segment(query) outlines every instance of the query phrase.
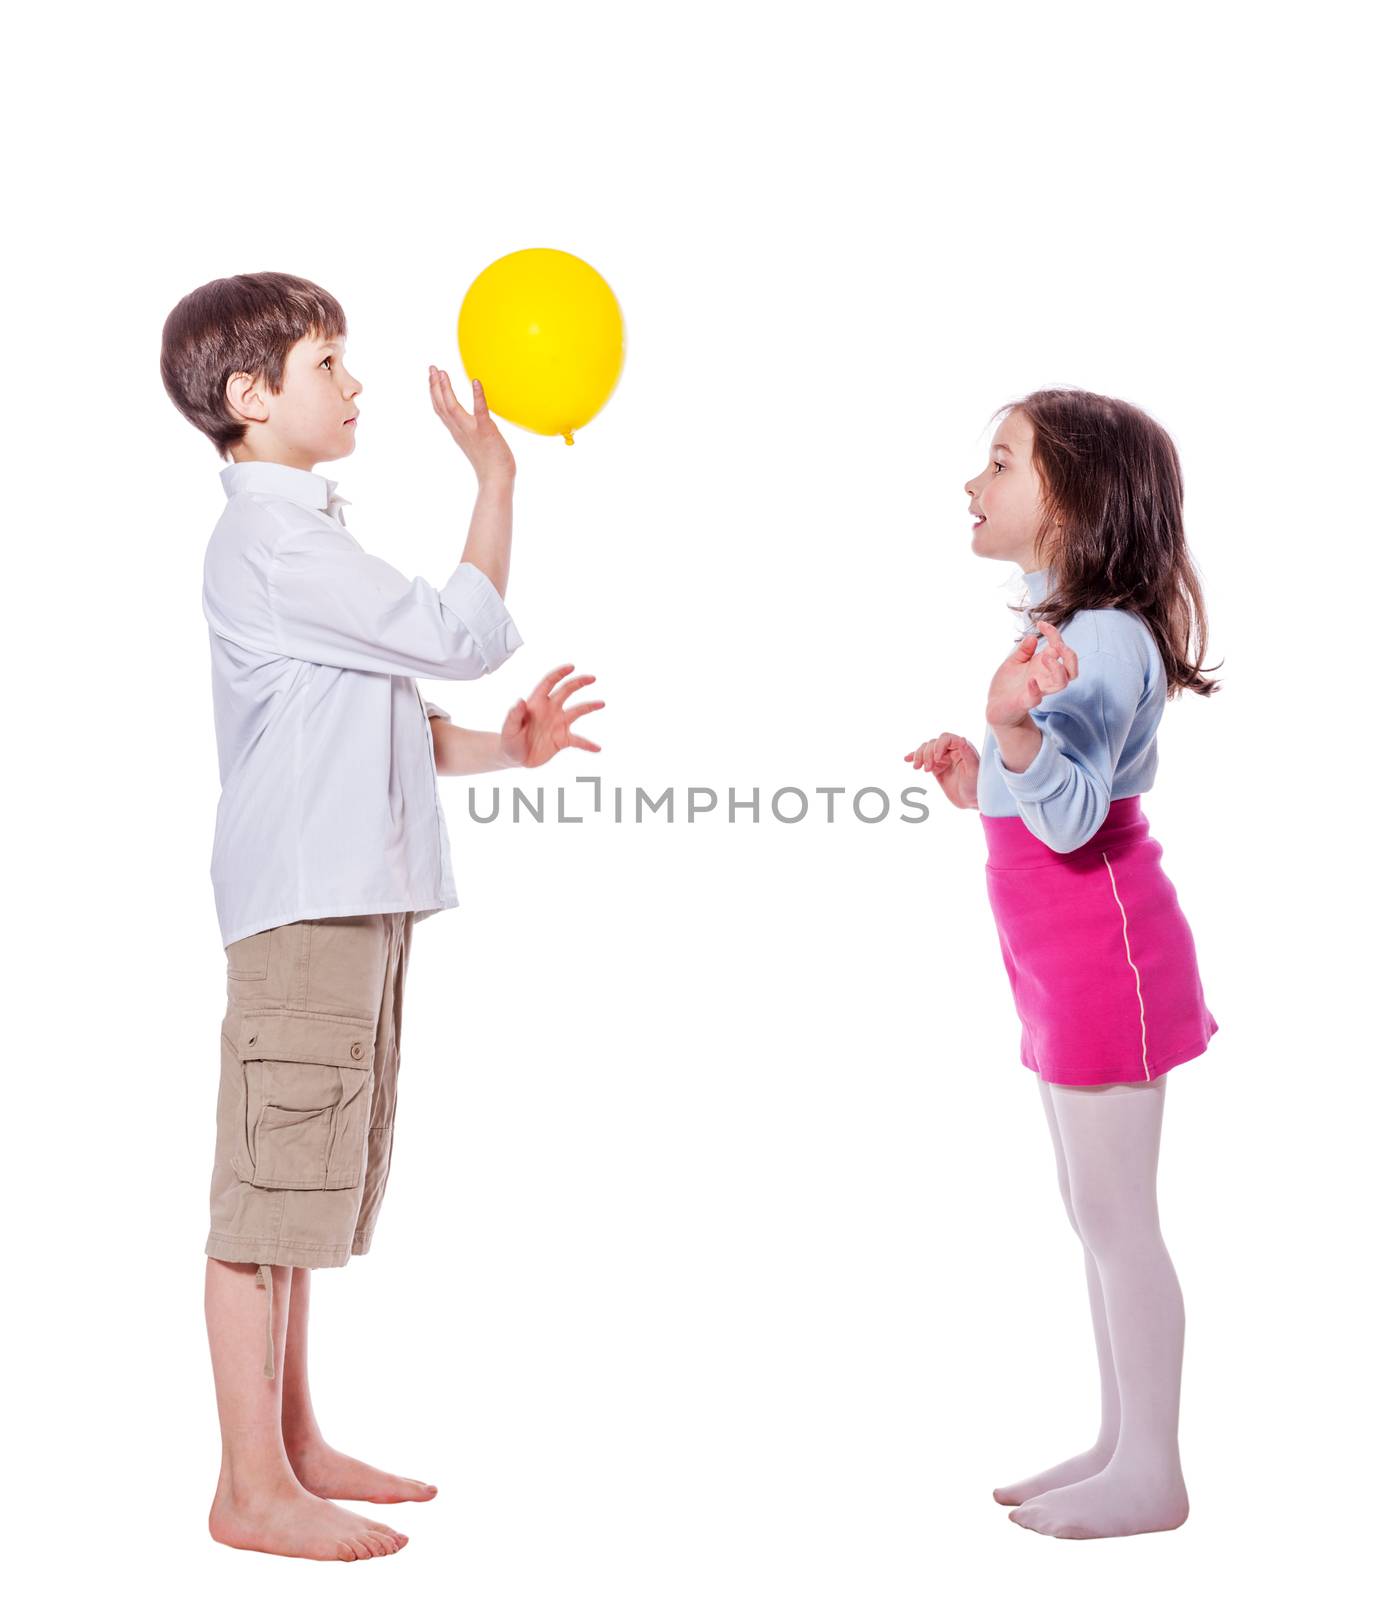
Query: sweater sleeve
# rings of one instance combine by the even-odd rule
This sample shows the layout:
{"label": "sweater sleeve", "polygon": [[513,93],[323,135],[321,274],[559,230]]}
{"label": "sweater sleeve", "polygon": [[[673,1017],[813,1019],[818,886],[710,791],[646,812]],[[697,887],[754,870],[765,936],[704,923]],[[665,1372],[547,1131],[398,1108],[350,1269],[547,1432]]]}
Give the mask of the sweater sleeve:
{"label": "sweater sleeve", "polygon": [[992,753],[999,774],[1013,796],[1021,817],[1033,834],[1058,853],[1068,853],[1080,847],[1098,830],[1108,811],[1113,783],[1144,689],[1144,674],[1136,663],[1099,649],[1080,655],[1077,675],[1064,689],[1046,697],[1030,714],[1042,734],[1041,746],[1026,769],[1012,772],[1004,764],[996,744]]}

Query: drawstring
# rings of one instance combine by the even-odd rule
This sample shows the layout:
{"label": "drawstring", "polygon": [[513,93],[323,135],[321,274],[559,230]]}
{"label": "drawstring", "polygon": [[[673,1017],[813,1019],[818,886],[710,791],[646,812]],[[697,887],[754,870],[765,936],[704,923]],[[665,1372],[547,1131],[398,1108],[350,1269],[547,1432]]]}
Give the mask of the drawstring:
{"label": "drawstring", "polygon": [[266,1356],[263,1371],[265,1378],[274,1378],[273,1308],[273,1270],[270,1264],[257,1266],[257,1282],[265,1288],[267,1295]]}

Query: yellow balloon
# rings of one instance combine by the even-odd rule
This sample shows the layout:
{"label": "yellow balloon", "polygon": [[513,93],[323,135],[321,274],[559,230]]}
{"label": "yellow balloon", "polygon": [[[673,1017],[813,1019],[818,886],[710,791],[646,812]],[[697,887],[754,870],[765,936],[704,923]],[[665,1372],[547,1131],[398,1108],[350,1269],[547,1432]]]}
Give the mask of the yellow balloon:
{"label": "yellow balloon", "polygon": [[572,446],[574,430],[589,422],[606,403],[617,383],[624,360],[623,318],[615,295],[600,274],[578,256],[559,250],[529,247],[494,260],[474,281],[464,297],[458,319],[458,342],[468,379],[480,379],[491,412],[540,435],[561,435]]}

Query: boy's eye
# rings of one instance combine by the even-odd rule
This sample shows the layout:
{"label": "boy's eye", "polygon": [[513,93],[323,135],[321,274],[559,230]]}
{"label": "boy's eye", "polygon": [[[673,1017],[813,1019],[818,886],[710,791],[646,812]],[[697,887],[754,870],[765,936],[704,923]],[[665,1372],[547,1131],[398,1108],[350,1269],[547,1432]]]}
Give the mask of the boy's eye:
{"label": "boy's eye", "polygon": [[332,361],[332,355],[326,357],[320,362],[320,366],[321,366]]}

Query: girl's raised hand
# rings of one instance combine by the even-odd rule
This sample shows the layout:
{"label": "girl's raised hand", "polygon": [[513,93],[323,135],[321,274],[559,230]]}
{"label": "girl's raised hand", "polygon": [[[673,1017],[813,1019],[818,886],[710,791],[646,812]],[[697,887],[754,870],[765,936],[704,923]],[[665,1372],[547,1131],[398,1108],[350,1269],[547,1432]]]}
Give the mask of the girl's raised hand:
{"label": "girl's raised hand", "polygon": [[447,372],[431,365],[429,381],[431,398],[435,410],[473,466],[479,481],[514,478],[516,467],[513,454],[490,414],[481,382],[472,379],[473,414],[464,409],[455,396]]}
{"label": "girl's raised hand", "polygon": [[980,761],[979,753],[967,739],[950,733],[944,733],[936,738],[927,741],[904,757],[918,770],[928,771],[936,778],[947,797],[953,804],[962,809],[977,808],[977,783]]}
{"label": "girl's raised hand", "polygon": [[994,726],[1021,725],[1027,721],[1029,712],[1047,695],[1063,690],[1078,674],[1078,659],[1074,650],[1066,644],[1059,630],[1049,622],[1037,620],[1045,642],[1033,633],[1025,637],[996,672],[989,688],[985,714],[987,723]]}

